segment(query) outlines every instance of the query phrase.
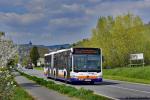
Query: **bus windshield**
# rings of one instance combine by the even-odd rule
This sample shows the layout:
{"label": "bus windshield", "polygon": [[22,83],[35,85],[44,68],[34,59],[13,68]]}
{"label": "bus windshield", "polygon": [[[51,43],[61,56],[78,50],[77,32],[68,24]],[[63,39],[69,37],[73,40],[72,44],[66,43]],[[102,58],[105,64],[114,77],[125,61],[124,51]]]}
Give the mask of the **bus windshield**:
{"label": "bus windshield", "polygon": [[100,55],[88,55],[82,54],[84,55],[75,55],[73,56],[74,60],[74,71],[100,71],[101,70],[100,63]]}

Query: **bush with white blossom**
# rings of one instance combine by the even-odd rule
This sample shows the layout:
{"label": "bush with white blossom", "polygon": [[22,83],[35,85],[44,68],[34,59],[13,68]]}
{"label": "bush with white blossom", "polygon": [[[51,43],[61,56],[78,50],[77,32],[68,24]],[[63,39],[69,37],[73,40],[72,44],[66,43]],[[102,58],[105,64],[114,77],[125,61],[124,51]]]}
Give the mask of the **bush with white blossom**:
{"label": "bush with white blossom", "polygon": [[12,97],[13,93],[13,89],[15,86],[14,82],[13,77],[10,72],[7,68],[2,67],[1,69],[0,67],[0,100],[10,100]]}
{"label": "bush with white blossom", "polygon": [[11,40],[6,39],[3,32],[0,32],[0,100],[10,100],[12,97],[13,91],[14,85],[15,87],[14,82],[13,75],[12,75],[10,70],[9,69],[7,65],[9,61],[9,59],[11,59],[15,56],[17,52],[17,48],[16,47]]}

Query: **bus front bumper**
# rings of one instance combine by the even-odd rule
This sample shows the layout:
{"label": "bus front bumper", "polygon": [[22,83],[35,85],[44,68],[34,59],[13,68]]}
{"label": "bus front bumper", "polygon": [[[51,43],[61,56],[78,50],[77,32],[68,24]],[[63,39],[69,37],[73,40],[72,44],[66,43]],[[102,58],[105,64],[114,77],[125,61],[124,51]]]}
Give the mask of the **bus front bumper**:
{"label": "bus front bumper", "polygon": [[74,78],[70,78],[69,81],[72,82],[102,82],[103,79],[101,78],[89,79],[82,79]]}

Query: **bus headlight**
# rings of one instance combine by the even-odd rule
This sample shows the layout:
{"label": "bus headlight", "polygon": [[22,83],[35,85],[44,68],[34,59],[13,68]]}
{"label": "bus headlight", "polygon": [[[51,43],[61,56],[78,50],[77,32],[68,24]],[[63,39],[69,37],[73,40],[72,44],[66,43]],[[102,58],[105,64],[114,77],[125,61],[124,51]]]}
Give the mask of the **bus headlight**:
{"label": "bus headlight", "polygon": [[100,74],[96,76],[98,77],[96,78],[102,78],[102,75]]}
{"label": "bus headlight", "polygon": [[97,78],[103,78],[101,76],[97,76]]}
{"label": "bus headlight", "polygon": [[79,78],[75,75],[72,75],[71,78]]}

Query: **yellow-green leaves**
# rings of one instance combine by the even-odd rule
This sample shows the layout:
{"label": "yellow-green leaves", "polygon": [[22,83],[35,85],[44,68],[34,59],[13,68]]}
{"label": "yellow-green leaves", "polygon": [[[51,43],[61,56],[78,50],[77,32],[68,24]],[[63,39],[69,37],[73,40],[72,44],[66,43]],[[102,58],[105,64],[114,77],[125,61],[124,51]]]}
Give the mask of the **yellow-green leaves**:
{"label": "yellow-green leaves", "polygon": [[130,14],[122,15],[118,16],[114,18],[110,16],[106,17],[100,17],[98,20],[96,28],[95,27],[92,31],[92,37],[86,41],[81,41],[77,43],[77,47],[79,44],[80,46],[89,47],[97,47],[102,48],[105,59],[104,66],[108,66],[115,67],[125,66],[129,64],[129,55],[132,53],[144,53],[144,55],[146,59],[146,63],[149,63],[150,61],[150,47],[150,40],[149,42],[150,33],[148,35],[148,33],[150,30],[150,28],[144,28],[146,27],[143,23],[139,16],[135,16],[129,13]]}

